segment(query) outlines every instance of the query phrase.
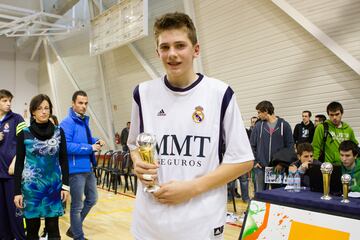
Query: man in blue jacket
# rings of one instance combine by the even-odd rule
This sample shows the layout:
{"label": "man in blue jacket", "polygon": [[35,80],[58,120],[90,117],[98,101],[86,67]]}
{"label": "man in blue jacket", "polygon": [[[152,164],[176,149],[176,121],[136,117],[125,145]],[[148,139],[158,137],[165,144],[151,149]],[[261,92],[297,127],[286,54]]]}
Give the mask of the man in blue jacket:
{"label": "man in blue jacket", "polygon": [[23,118],[18,114],[11,112],[11,103],[13,96],[8,90],[2,89],[0,91],[0,239],[25,239],[25,236],[22,218],[20,212],[16,212],[16,208],[14,202],[14,184],[13,171],[10,166],[16,155],[16,134],[23,129],[26,125]]}
{"label": "man in blue jacket", "polygon": [[[86,92],[79,90],[74,93],[72,99],[72,106],[69,110],[68,116],[62,121],[60,125],[63,129],[65,133],[67,145],[67,151],[69,163],[69,180],[71,200],[70,220],[71,225],[66,234],[68,236],[75,239],[84,240],[84,234],[82,224],[85,218],[91,209],[96,203],[98,196],[96,186],[96,177],[92,169],[97,165],[94,153],[95,151],[99,151],[104,144],[104,141],[92,137],[89,127],[89,117],[85,115],[88,103],[88,98]],[[82,199],[85,194],[85,200]]]}
{"label": "man in blue jacket", "polygon": [[[254,164],[255,182],[255,190],[256,192],[265,190],[264,176],[265,172],[265,167],[269,166],[273,155],[280,150],[286,148],[293,148],[294,141],[293,139],[291,127],[288,122],[283,119],[276,116],[274,112],[274,108],[271,102],[267,101],[261,101],[256,107],[260,121],[257,122],[251,135],[250,142],[255,158]],[[275,171],[279,172],[283,170],[281,165],[279,164],[275,166]]]}

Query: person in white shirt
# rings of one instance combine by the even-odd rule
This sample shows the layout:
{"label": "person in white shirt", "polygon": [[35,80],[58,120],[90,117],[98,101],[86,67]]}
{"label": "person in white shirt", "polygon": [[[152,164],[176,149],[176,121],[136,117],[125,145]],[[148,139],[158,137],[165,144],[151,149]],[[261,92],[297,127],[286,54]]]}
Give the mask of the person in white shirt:
{"label": "person in white shirt", "polygon": [[[195,27],[188,15],[176,12],[166,14],[157,19],[154,25],[154,30],[157,47],[156,51],[164,66],[166,73],[164,77],[142,83],[135,88],[133,98],[131,125],[128,140],[128,144],[134,164],[134,171],[141,183],[137,191],[132,232],[136,240],[192,240],[223,239],[223,233],[226,216],[227,189],[225,184],[231,181],[251,170],[254,158],[233,90],[223,82],[194,72],[193,65],[194,58],[198,57],[200,48],[197,40]],[[143,162],[136,145],[136,137],[143,132],[155,135],[157,143],[158,163],[152,164]],[[154,184],[155,181],[161,188],[153,193],[143,192],[144,187]],[[153,176],[151,180],[147,180],[149,175]]]}

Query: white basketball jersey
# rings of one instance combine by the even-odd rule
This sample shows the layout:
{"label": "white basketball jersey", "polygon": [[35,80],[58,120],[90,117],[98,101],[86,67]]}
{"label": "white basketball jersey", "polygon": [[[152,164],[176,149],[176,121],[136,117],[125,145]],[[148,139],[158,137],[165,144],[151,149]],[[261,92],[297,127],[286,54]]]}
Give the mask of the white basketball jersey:
{"label": "white basketball jersey", "polygon": [[[220,81],[198,74],[199,78],[190,86],[184,89],[175,88],[170,85],[166,77],[140,84],[134,91],[131,121],[128,143],[130,150],[134,150],[136,146],[136,138],[139,133],[144,132],[154,134],[157,140],[158,161],[160,166],[158,172],[160,184],[175,180],[185,181],[194,179],[215,170],[222,163],[228,164],[245,162],[254,159],[235,96],[229,86]],[[132,231],[136,239],[143,240],[192,240],[223,239],[223,233],[226,215],[227,190],[226,185],[209,191],[181,204],[175,205],[167,205],[156,202],[150,193],[143,192],[143,186],[139,184],[136,201]]]}

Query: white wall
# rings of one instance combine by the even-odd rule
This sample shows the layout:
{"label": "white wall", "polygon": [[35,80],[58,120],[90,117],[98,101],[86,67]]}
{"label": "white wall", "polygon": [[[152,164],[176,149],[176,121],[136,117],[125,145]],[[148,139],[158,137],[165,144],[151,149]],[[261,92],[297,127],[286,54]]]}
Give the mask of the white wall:
{"label": "white wall", "polygon": [[14,96],[12,108],[13,111],[18,113],[23,114],[25,108],[29,107],[24,105],[27,103],[28,105],[32,97],[38,93],[38,57],[34,61],[30,61],[31,52],[32,48],[21,49],[17,48],[15,42],[15,38],[7,38],[3,36],[0,36],[0,88],[5,88],[12,92]]}
{"label": "white wall", "polygon": [[[201,43],[203,60],[205,72],[210,75],[221,79],[229,83],[234,89],[244,118],[248,124],[251,116],[256,114],[255,107],[257,103],[265,99],[273,102],[276,114],[286,118],[292,126],[301,121],[301,111],[310,110],[314,114],[325,113],[327,104],[332,101],[340,101],[345,109],[344,120],[350,123],[358,137],[360,136],[360,77],[329,50],[273,3],[267,0],[253,0],[228,1],[225,5],[223,1],[208,0],[206,1],[195,1],[197,21]],[[358,39],[360,35],[359,25],[360,13],[360,6],[357,1],[337,1],[324,0],[320,1],[297,1],[296,7],[301,7],[300,11],[307,6],[308,11],[306,15],[311,15],[310,20],[315,19],[319,22],[325,23],[338,29],[336,39]],[[343,37],[340,30],[349,24],[355,27],[347,29],[346,35]],[[345,22],[337,21],[348,16],[351,10],[351,16]],[[349,44],[347,48],[354,47],[358,52],[359,45]],[[337,3],[335,7],[333,2]]]}

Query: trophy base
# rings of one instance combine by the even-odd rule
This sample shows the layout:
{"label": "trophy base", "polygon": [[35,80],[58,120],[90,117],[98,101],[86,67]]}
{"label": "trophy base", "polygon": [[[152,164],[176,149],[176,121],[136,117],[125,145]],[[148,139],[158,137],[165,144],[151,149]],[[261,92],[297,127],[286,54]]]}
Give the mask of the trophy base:
{"label": "trophy base", "polygon": [[153,185],[153,186],[144,187],[144,192],[153,193],[159,190],[161,188],[157,185]]}
{"label": "trophy base", "polygon": [[342,201],[341,199],[341,203],[347,203],[351,202],[347,199],[343,199]]}
{"label": "trophy base", "polygon": [[330,200],[333,198],[328,195],[324,195],[320,198],[323,200]]}

